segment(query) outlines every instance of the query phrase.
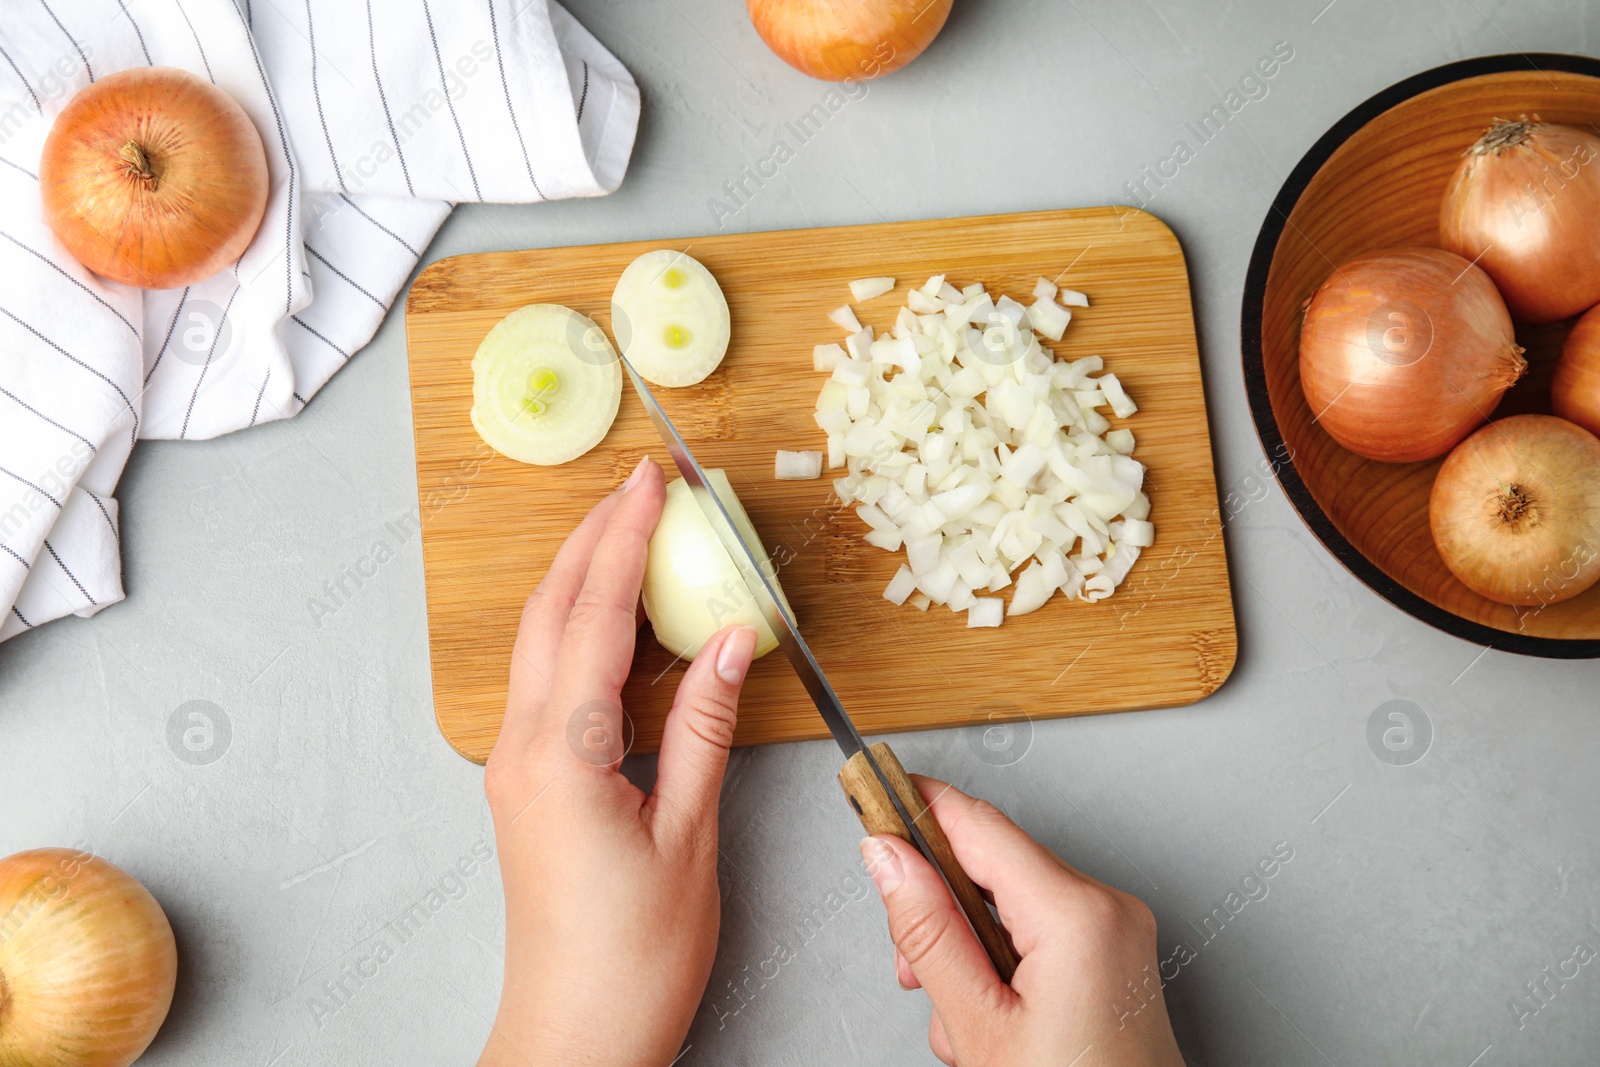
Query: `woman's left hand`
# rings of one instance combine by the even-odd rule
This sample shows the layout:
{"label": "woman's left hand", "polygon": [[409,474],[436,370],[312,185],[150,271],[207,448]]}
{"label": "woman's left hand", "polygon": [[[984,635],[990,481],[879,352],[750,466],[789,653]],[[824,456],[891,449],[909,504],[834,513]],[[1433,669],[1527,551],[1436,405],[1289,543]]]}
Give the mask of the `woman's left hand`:
{"label": "woman's left hand", "polygon": [[486,770],[485,787],[495,826],[506,899],[505,975],[501,1006],[480,1064],[667,1065],[678,1055],[713,966],[720,913],[716,871],[720,788],[735,724],[738,694],[757,641],[753,628],[732,626],[713,637],[686,671],[663,731],[655,790],[647,796],[618,773],[624,745],[620,693],[632,662],[646,549],[664,504],[663,471],[647,457],[622,487],[597,505],[568,539],[524,610],[512,661],[507,714]]}

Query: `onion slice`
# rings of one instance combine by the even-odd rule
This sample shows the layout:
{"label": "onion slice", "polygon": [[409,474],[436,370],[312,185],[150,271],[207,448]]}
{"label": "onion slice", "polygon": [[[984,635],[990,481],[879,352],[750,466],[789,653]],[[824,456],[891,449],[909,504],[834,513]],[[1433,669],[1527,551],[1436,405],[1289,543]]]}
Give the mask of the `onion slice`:
{"label": "onion slice", "polygon": [[585,454],[604,438],[617,414],[622,390],[622,371],[605,333],[590,319],[562,305],[539,304],[521,308],[504,317],[482,341],[472,361],[473,389],[472,424],[484,441],[501,454],[517,461],[537,465],[559,465]]}
{"label": "onion slice", "polygon": [[612,296],[613,332],[625,356],[644,379],[662,387],[682,387],[698,383],[716,369],[726,353],[731,331],[730,314],[724,294],[713,276],[701,263],[681,252],[663,249],[645,253],[630,263],[618,280]]}

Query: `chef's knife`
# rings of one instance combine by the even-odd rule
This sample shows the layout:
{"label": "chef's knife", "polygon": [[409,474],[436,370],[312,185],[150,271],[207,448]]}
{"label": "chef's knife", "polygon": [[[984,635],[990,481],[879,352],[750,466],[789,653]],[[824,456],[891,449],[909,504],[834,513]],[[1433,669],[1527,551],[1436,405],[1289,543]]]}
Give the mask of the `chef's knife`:
{"label": "chef's knife", "polygon": [[679,471],[751,589],[764,618],[814,702],[847,761],[837,778],[868,834],[890,833],[910,842],[939,870],[1003,981],[1010,982],[1018,962],[1014,947],[977,888],[958,862],[943,831],[887,743],[866,745],[798,630],[797,624],[772,584],[775,576],[764,569],[765,551],[748,543],[684,440],[640,376],[624,357],[618,356]]}

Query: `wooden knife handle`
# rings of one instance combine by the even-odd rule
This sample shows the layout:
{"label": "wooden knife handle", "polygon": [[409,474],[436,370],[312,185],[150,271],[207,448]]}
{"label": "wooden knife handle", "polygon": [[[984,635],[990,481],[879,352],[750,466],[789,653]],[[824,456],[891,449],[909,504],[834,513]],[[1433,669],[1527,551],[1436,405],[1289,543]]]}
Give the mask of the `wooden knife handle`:
{"label": "wooden knife handle", "polygon": [[[1009,937],[987,905],[980,891],[958,862],[944,832],[888,744],[880,741],[871,745],[870,752],[924,838],[954,896],[972,926],[1002,981],[1010,983],[1019,961]],[[839,781],[868,834],[893,834],[911,843],[912,836],[862,752],[851,757],[839,774]]]}

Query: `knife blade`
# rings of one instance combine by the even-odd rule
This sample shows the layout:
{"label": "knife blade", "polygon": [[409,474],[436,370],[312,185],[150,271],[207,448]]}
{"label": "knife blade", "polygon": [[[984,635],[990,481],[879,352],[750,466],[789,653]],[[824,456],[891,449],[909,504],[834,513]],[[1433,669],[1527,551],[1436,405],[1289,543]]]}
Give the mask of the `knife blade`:
{"label": "knife blade", "polygon": [[762,614],[812,698],[839,747],[847,757],[866,750],[866,745],[802,636],[794,619],[779,598],[760,561],[766,553],[746,543],[730,512],[682,437],[646,384],[626,359],[619,357],[678,470],[716,531],[740,551],[729,553],[748,584]]}
{"label": "knife blade", "polygon": [[648,386],[624,356],[617,355],[678,470],[741,573],[761,613],[847,760],[839,778],[852,806],[869,833],[893,833],[912,843],[943,877],[984,946],[1003,981],[1010,981],[1018,961],[1008,936],[988,908],[978,888],[960,866],[940,826],[887,743],[866,744],[800,632],[798,624],[777,591],[764,548],[750,544],[701,465]]}

